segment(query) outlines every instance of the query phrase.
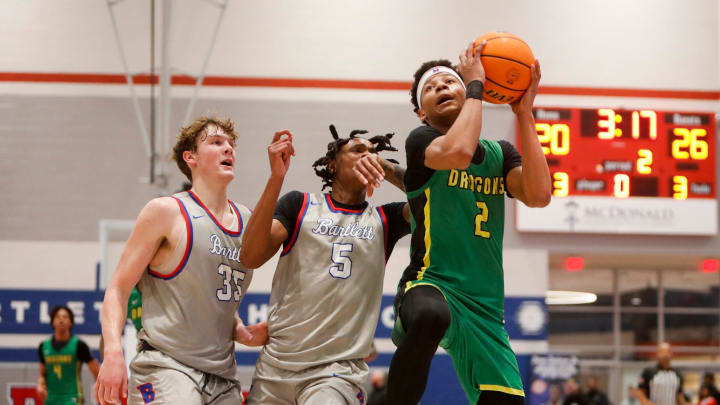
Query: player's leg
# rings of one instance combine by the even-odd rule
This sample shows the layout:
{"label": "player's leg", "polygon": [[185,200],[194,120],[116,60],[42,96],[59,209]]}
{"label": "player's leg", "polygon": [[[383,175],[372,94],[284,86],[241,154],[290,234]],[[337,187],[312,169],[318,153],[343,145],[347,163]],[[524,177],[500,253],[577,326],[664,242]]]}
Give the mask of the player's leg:
{"label": "player's leg", "polygon": [[425,391],[432,359],[451,322],[450,310],[442,293],[436,287],[429,285],[419,285],[408,290],[400,299],[399,310],[399,317],[405,332],[405,336],[398,346],[391,363],[388,379],[388,386],[386,403],[396,405],[417,404]]}
{"label": "player's leg", "polygon": [[303,384],[301,390],[298,394],[297,405],[323,405],[327,404],[338,405],[362,405],[366,403],[367,395],[364,385],[368,378],[369,370],[365,362],[359,359],[338,362],[312,368],[305,371],[304,376],[307,382]]}
{"label": "player's leg", "polygon": [[496,405],[500,404],[505,405],[524,405],[524,397],[516,395],[513,395],[495,391],[486,391],[481,394],[476,405]]}
{"label": "player's leg", "polygon": [[515,356],[509,343],[509,339],[502,321],[481,315],[482,311],[480,307],[473,308],[465,306],[455,300],[454,296],[449,296],[457,324],[453,326],[458,331],[453,337],[452,343],[445,347],[451,358],[460,383],[468,398],[468,403],[491,404],[514,404],[523,401],[523,386]]}
{"label": "player's leg", "polygon": [[296,388],[301,380],[298,380],[297,373],[280,369],[269,364],[263,360],[263,355],[261,354],[257,362],[250,389],[245,403],[248,405],[283,405],[295,403],[295,398]]}
{"label": "player's leg", "polygon": [[202,373],[192,369],[181,371],[175,368],[178,364],[160,352],[156,351],[145,351],[138,354],[131,364],[131,374],[128,384],[128,405],[143,405],[151,403],[155,405],[168,404],[179,404],[202,405],[204,401],[196,382],[202,377]]}
{"label": "player's leg", "polygon": [[298,400],[298,405],[350,405],[350,404],[342,393],[338,391],[334,388],[329,386],[320,386],[322,387],[312,388],[302,393]]}
{"label": "player's leg", "polygon": [[297,405],[361,405],[365,403],[366,397],[366,393],[364,389],[340,378],[330,378],[320,383],[310,386],[304,390],[298,398]]}
{"label": "player's leg", "polygon": [[266,404],[271,405],[283,405],[293,402],[288,402],[288,396],[284,385],[276,381],[266,380],[253,378],[252,384],[245,403],[248,405],[262,405]]}

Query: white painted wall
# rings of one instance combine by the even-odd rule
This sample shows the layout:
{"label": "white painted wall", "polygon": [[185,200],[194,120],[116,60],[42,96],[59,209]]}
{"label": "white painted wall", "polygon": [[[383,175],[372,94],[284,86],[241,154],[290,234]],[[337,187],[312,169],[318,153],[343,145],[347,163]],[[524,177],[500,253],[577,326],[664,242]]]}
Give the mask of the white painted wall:
{"label": "white painted wall", "polygon": [[99,250],[97,242],[27,241],[0,241],[0,256],[2,260],[0,267],[0,289],[10,288],[15,289],[94,289],[96,284],[96,265],[99,255]]}
{"label": "white painted wall", "polygon": [[[408,81],[420,62],[441,56],[455,60],[460,49],[477,35],[494,28],[513,32],[528,40],[543,65],[543,84],[562,86],[717,90],[720,86],[719,0],[650,0],[590,2],[573,0],[523,1],[363,1],[280,0],[260,2],[230,1],[208,70],[208,75]],[[127,97],[127,88],[119,85],[41,85],[0,83],[0,95],[13,96],[0,101],[0,131],[2,180],[6,192],[0,196],[0,205],[13,208],[0,215],[0,255],[0,288],[92,288],[99,251],[94,231],[98,218],[133,218],[154,191],[136,181],[148,172],[129,100],[109,100],[106,96]],[[253,177],[239,176],[231,194],[250,206],[258,199],[268,169],[263,150],[273,130],[286,126],[306,134],[286,189],[319,189],[308,167],[328,138],[325,128],[332,121],[344,129],[365,127],[372,131],[395,130],[400,147],[416,120],[409,110],[406,91],[383,92],[285,89],[203,88],[197,113],[213,109],[237,118],[247,158],[242,167],[259,168]],[[0,72],[81,72],[118,73],[122,71],[105,2],[97,0],[36,1],[6,0],[0,3]],[[695,249],[709,255],[716,253],[720,238],[696,240],[650,239],[522,235],[515,232],[512,205],[507,205],[506,246],[512,249],[612,251],[684,251]],[[177,72],[198,72],[218,11],[202,0],[173,1],[170,60]],[[126,0],[114,8],[132,72],[148,71],[149,6],[146,1]],[[717,101],[577,97],[540,95],[536,105],[636,107],[717,111]],[[507,107],[487,107],[484,124],[490,139],[514,139],[514,123]],[[402,242],[391,259],[388,274],[400,277],[408,243]],[[507,257],[508,274],[540,260]],[[14,238],[10,228],[42,229],[32,237]],[[259,273],[254,284],[260,288],[269,284],[270,272]],[[400,193],[381,190],[380,198],[399,199]],[[56,217],[70,218],[80,231],[57,224],[69,222]],[[102,198],[111,191],[122,194],[122,200]],[[189,96],[188,88],[172,89],[175,95]],[[177,99],[172,112],[180,116],[181,105]],[[62,103],[69,105],[68,110],[47,107]],[[67,111],[82,111],[76,118]],[[175,116],[170,127],[180,126]],[[17,111],[35,107],[34,113]],[[49,98],[29,98],[39,93]],[[26,264],[31,257],[37,265]]]}
{"label": "white painted wall", "polygon": [[[448,2],[405,0],[394,1],[372,0],[361,1],[285,0],[251,2],[230,0],[207,74],[231,76],[408,80],[421,61],[439,57],[456,58],[459,51],[470,41],[486,31],[501,30],[512,32],[527,40],[542,63],[545,84],[566,86],[683,89],[717,89],[720,85],[718,62],[718,0],[635,0],[579,1],[575,0],[511,1],[460,0]],[[95,0],[41,1],[7,0],[0,3],[0,71],[61,72],[122,72],[105,1]],[[219,11],[207,2],[198,0],[172,1],[171,36],[171,65],[180,71],[198,73]],[[132,72],[149,71],[149,7],[146,1],[126,0],[114,8]]]}

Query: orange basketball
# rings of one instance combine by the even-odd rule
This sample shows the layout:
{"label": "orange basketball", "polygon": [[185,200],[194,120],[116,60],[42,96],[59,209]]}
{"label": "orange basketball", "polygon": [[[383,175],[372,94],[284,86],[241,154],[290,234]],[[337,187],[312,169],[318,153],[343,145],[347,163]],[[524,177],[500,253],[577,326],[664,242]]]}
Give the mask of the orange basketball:
{"label": "orange basketball", "polygon": [[503,104],[513,102],[520,98],[531,83],[531,74],[530,65],[534,63],[535,59],[529,46],[519,37],[509,33],[501,32],[489,32],[476,39],[474,43],[476,49],[483,41],[487,41],[482,53],[481,58],[486,75],[484,100],[496,104]]}

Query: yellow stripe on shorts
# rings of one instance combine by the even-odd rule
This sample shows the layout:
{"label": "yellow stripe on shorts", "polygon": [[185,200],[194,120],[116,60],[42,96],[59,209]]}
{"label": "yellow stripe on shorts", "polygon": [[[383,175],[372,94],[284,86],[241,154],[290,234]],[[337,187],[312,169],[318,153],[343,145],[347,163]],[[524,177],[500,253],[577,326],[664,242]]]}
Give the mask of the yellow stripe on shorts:
{"label": "yellow stripe on shorts", "polygon": [[524,392],[523,390],[497,385],[485,385],[481,384],[478,388],[482,391],[497,391],[513,395],[524,397]]}

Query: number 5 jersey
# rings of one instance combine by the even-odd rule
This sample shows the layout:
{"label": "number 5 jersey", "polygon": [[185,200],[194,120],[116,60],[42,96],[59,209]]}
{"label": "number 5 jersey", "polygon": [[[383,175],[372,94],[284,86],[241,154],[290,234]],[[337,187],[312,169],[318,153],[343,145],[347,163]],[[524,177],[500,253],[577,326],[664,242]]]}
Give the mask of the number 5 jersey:
{"label": "number 5 jersey", "polygon": [[285,242],[273,280],[268,319],[268,325],[270,338],[262,353],[263,358],[275,367],[296,371],[322,364],[367,357],[370,351],[379,314],[386,261],[398,239],[409,233],[409,227],[402,214],[404,203],[392,203],[377,207],[365,203],[353,206],[343,205],[333,200],[329,194],[300,193],[295,191],[282,196],[276,208],[275,217],[288,229],[288,238]]}

